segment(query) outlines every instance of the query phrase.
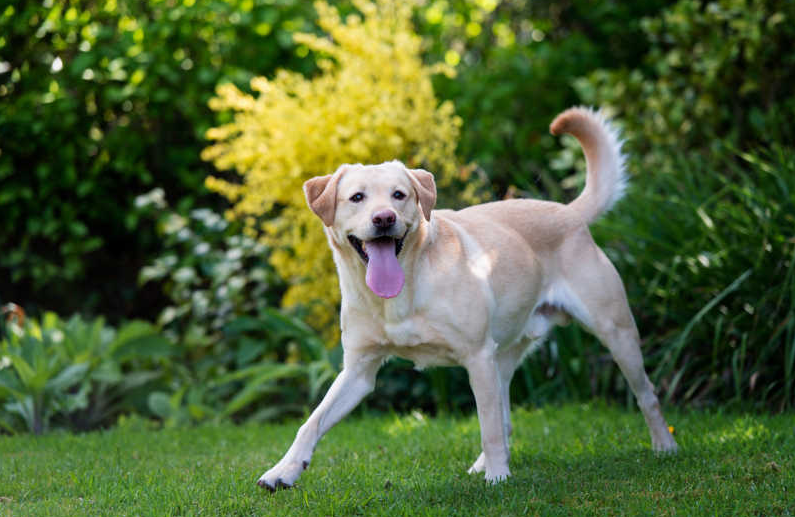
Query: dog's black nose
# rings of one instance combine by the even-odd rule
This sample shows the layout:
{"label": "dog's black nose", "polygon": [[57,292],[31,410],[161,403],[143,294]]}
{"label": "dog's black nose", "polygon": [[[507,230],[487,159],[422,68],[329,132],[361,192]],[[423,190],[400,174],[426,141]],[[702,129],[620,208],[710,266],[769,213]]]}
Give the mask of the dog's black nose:
{"label": "dog's black nose", "polygon": [[385,229],[390,227],[394,225],[396,220],[396,214],[391,210],[383,210],[373,214],[372,218],[372,222],[374,226],[381,229]]}

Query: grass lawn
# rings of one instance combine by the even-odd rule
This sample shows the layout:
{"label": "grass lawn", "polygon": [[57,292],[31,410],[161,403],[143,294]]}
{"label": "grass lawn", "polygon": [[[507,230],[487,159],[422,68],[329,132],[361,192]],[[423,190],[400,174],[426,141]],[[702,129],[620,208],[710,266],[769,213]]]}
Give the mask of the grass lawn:
{"label": "grass lawn", "polygon": [[300,422],[276,425],[210,426],[188,429],[146,430],[139,425],[83,435],[0,436],[0,515],[341,515],[360,514],[417,515],[626,514],[795,515],[795,417],[791,414],[776,416],[666,411],[682,450],[678,455],[658,457],[651,452],[648,434],[640,413],[600,404],[568,405],[529,410],[514,408],[515,433],[512,444],[511,479],[497,486],[487,486],[481,477],[465,474],[479,452],[479,433],[475,416],[428,418],[418,415],[357,416],[343,421],[322,440],[309,468],[298,481],[298,488],[272,494],[257,487],[254,481],[286,451]]}

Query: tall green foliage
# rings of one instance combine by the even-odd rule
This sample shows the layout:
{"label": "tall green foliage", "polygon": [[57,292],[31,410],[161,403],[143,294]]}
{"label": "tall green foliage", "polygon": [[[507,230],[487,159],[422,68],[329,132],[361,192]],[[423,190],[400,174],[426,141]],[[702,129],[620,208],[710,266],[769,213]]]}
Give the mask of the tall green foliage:
{"label": "tall green foliage", "polygon": [[0,341],[0,433],[29,432],[39,434],[55,429],[86,431],[110,426],[126,415],[159,419],[166,427],[223,418],[267,420],[290,414],[300,414],[320,397],[336,372],[333,359],[316,333],[301,321],[263,307],[252,315],[227,314],[215,340],[198,342],[183,338],[176,342],[167,339],[157,326],[141,321],[128,322],[117,328],[107,325],[103,318],[87,320],[77,315],[65,320],[48,311],[41,319],[28,319],[21,325],[9,322]]}
{"label": "tall green foliage", "polygon": [[[269,250],[244,237],[233,237],[214,212],[190,209],[207,202],[202,184],[209,170],[198,158],[206,128],[229,121],[229,113],[212,114],[206,104],[216,84],[231,81],[244,89],[253,75],[267,75],[278,67],[306,71],[311,67],[304,47],[293,55],[290,33],[303,29],[311,6],[296,0],[163,0],[141,3],[50,0],[0,7],[0,248],[0,295],[31,308],[38,304],[64,311],[100,310],[112,317],[138,312],[161,315],[166,332],[178,341],[142,395],[121,396],[109,367],[63,355],[50,330],[8,337],[0,362],[1,423],[10,429],[105,425],[125,406],[174,424],[222,416],[266,418],[303,410],[303,404],[319,395],[335,368],[318,335],[298,320],[271,309],[285,287],[265,264]],[[435,90],[455,103],[462,121],[459,155],[478,164],[497,196],[518,191],[562,202],[583,186],[577,144],[548,136],[546,127],[555,113],[576,102],[604,106],[622,123],[633,176],[627,199],[593,229],[624,277],[644,340],[647,364],[664,397],[671,401],[749,401],[778,409],[795,403],[795,283],[793,151],[795,4],[782,0],[694,0],[638,2],[441,0],[427,3],[416,12],[417,28],[430,39],[429,61],[443,60],[459,69],[456,79],[436,78]],[[603,395],[625,397],[626,389],[607,352],[575,326],[562,330],[518,371],[513,387],[515,400],[536,402]],[[390,363],[370,404],[376,407],[464,407],[472,405],[463,371],[407,373],[403,363]],[[182,215],[164,214],[158,232],[146,210],[132,209],[136,194],[161,186]],[[85,377],[94,375],[90,392],[109,404],[86,405]],[[80,341],[107,351],[107,328],[99,341],[80,331]],[[73,327],[96,325],[80,319]],[[90,408],[111,408],[91,415]]]}
{"label": "tall green foliage", "polygon": [[577,82],[576,87],[586,102],[607,106],[623,124],[633,177],[628,198],[596,231],[597,238],[607,243],[620,270],[627,276],[631,298],[647,342],[654,373],[669,400],[710,401],[750,401],[779,409],[793,405],[795,354],[795,294],[793,281],[795,220],[795,153],[791,121],[795,115],[795,54],[791,51],[795,35],[795,3],[769,0],[725,0],[714,2],[682,0],[661,16],[644,20],[643,26],[649,46],[643,68],[598,71]]}
{"label": "tall green foliage", "polygon": [[625,203],[595,232],[627,279],[627,287],[642,333],[646,336],[647,364],[667,400],[704,403],[717,401],[747,403],[781,409],[795,404],[795,249],[795,148],[777,146],[770,150],[728,154],[719,160],[696,161],[691,157],[676,160],[677,174],[653,173],[647,178],[637,177]]}

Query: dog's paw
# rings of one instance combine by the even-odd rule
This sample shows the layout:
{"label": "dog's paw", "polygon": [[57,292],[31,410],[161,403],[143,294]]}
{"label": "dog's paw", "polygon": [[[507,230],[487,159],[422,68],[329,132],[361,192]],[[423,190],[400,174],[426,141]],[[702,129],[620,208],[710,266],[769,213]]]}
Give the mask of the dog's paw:
{"label": "dog's paw", "polygon": [[485,468],[485,453],[482,452],[473,464],[468,470],[468,474],[474,474],[484,472]]}
{"label": "dog's paw", "polygon": [[652,448],[655,453],[673,454],[678,451],[678,446],[672,434],[673,428],[665,426],[660,426],[651,430]]}
{"label": "dog's paw", "polygon": [[652,440],[652,448],[655,453],[666,454],[674,454],[678,452],[678,445],[673,437],[669,434],[665,436]]}
{"label": "dog's paw", "polygon": [[292,488],[296,480],[304,469],[309,465],[307,461],[302,462],[280,462],[275,466],[260,477],[256,485],[265,488],[272,492],[284,488]]}
{"label": "dog's paw", "polygon": [[257,485],[270,491],[270,492],[274,492],[279,489],[284,489],[291,488],[294,486],[291,484],[287,484],[280,478],[273,480],[264,475],[257,480]]}
{"label": "dog's paw", "polygon": [[507,466],[501,468],[495,469],[486,469],[485,480],[486,478],[487,483],[493,485],[506,480],[511,474]]}

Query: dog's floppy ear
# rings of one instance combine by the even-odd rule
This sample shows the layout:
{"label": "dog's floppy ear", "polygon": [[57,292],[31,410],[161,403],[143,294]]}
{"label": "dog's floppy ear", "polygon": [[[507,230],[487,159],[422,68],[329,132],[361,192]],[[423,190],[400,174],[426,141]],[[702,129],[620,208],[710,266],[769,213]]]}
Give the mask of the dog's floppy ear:
{"label": "dog's floppy ear", "polygon": [[336,208],[336,196],[337,184],[346,167],[345,165],[339,167],[335,173],[323,176],[314,177],[304,183],[303,188],[307,202],[311,210],[321,219],[325,226],[329,227],[333,225]]}
{"label": "dog's floppy ear", "polygon": [[408,169],[408,174],[418,198],[425,219],[429,221],[431,216],[431,212],[435,205],[437,196],[436,188],[433,174],[427,171],[420,169]]}

